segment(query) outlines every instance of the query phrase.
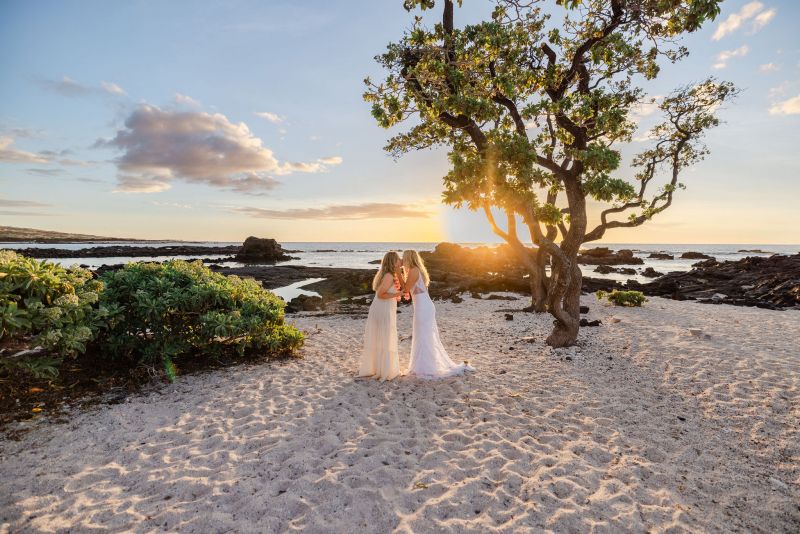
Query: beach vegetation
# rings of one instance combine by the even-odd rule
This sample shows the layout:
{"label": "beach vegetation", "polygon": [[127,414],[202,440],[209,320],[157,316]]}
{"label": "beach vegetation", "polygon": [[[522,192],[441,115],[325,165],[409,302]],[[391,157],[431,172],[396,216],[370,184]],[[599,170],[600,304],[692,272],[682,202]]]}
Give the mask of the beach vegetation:
{"label": "beach vegetation", "polygon": [[605,299],[618,306],[635,307],[641,307],[647,300],[645,296],[642,292],[633,290],[616,290],[617,289],[608,292],[602,290],[596,291],[596,297],[600,300]]}
{"label": "beach vegetation", "polygon": [[235,360],[293,353],[303,344],[303,333],[284,322],[284,302],[254,280],[214,273],[200,262],[130,263],[121,269],[108,271],[97,277],[90,271],[77,267],[65,268],[49,261],[30,258],[11,251],[0,252],[0,422],[22,408],[30,413],[42,412],[43,399],[57,400],[64,396],[77,396],[139,383],[154,376],[175,380],[179,367],[194,370],[212,367]]}

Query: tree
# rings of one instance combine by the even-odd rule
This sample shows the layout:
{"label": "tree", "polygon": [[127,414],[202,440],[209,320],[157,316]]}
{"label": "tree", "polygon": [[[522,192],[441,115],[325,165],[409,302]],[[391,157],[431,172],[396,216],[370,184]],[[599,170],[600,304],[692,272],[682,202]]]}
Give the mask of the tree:
{"label": "tree", "polygon": [[[454,27],[454,2],[444,0],[442,22],[428,29],[419,15],[400,41],[375,58],[388,72],[384,81],[375,84],[368,78],[364,99],[372,103],[372,115],[385,129],[414,117],[417,123],[389,140],[386,149],[394,155],[439,145],[449,147],[450,171],[444,178],[444,202],[484,212],[494,232],[515,248],[530,273],[534,304],[555,316],[555,327],[546,342],[556,348],[574,343],[578,335],[581,274],[577,259],[581,244],[602,238],[607,229],[638,226],[670,206],[682,171],[708,154],[701,140],[705,131],[719,123],[714,111],[737,92],[732,84],[711,79],[678,89],[658,103],[665,120],[650,131],[651,147],[637,155],[631,164],[638,170],[632,182],[616,176],[621,163],[620,145],[630,141],[637,128],[631,110],[644,103],[656,104],[637,83],[658,77],[661,61],[675,63],[689,53],[676,43],[683,34],[694,31],[718,14],[721,0],[557,0],[549,2],[551,8],[563,8],[565,15],[560,26],[550,25],[550,16],[541,9],[542,0],[495,0],[491,19],[459,29]],[[587,198],[611,205],[601,212],[599,223],[590,230],[586,206]],[[537,251],[528,251],[517,236],[517,217],[525,224]],[[435,8],[435,0],[404,0],[406,10]],[[492,207],[506,214],[505,231],[494,219]],[[549,279],[545,274],[545,264],[551,266]]]}

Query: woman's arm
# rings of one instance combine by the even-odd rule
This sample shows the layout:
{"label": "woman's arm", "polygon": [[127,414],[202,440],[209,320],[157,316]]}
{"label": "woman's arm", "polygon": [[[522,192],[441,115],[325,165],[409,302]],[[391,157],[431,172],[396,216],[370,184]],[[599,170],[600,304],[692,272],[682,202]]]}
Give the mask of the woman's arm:
{"label": "woman's arm", "polygon": [[394,278],[390,273],[386,273],[383,277],[379,286],[376,291],[376,296],[381,299],[394,299],[397,295],[394,288]]}
{"label": "woman's arm", "polygon": [[415,286],[416,282],[420,275],[420,270],[416,267],[412,267],[409,272],[406,278],[405,283],[402,288],[402,293],[410,293],[412,288]]}

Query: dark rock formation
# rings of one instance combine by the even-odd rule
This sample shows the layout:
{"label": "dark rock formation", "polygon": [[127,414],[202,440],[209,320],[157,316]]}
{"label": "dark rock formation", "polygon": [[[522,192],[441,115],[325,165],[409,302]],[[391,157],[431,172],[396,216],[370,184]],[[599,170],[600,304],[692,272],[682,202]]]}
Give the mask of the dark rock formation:
{"label": "dark rock formation", "polygon": [[632,268],[627,268],[623,267],[621,268],[617,268],[606,265],[600,265],[593,271],[601,274],[618,273],[623,274],[634,275],[636,274],[636,270]]}
{"label": "dark rock formation", "polygon": [[681,259],[701,259],[705,260],[710,259],[716,259],[713,257],[700,252],[688,251],[690,252],[685,252],[681,255]]}
{"label": "dark rock formation", "polygon": [[646,267],[641,273],[642,276],[650,278],[656,278],[662,276],[664,276],[664,273],[659,272],[654,269],[651,267]]}
{"label": "dark rock formation", "polygon": [[674,259],[674,255],[663,253],[652,253],[647,257],[652,259],[667,260],[672,260]]}
{"label": "dark rock formation", "polygon": [[296,297],[289,302],[286,307],[286,312],[290,313],[302,311],[317,311],[323,309],[324,305],[324,299],[320,297],[301,295]]}
{"label": "dark rock formation", "polygon": [[292,259],[285,252],[275,239],[265,238],[260,238],[249,236],[244,242],[241,248],[236,255],[236,260],[241,262],[250,263],[266,262],[270,263]]}
{"label": "dark rock formation", "polygon": [[628,281],[627,288],[643,291],[647,295],[668,297],[679,300],[696,299],[705,302],[752,306],[774,309],[800,308],[800,253],[791,256],[775,255],[768,257],[749,257],[736,261],[718,262],[712,259],[696,264],[691,271],[670,273],[646,284],[639,284],[633,281]]}
{"label": "dark rock formation", "polygon": [[635,257],[633,251],[628,249],[624,249],[614,252],[605,247],[599,247],[597,248],[582,250],[578,257],[579,264],[594,265],[609,265],[632,264],[642,264],[645,262],[640,258]]}

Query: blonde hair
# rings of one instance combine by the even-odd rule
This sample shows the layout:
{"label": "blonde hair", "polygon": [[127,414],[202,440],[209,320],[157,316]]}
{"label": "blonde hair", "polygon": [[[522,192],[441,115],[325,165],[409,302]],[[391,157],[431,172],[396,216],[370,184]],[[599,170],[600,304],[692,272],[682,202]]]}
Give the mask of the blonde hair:
{"label": "blonde hair", "polygon": [[416,267],[420,272],[420,274],[426,287],[429,285],[430,277],[425,266],[424,262],[416,250],[404,250],[402,259],[404,267],[406,268],[406,277],[411,268]]}
{"label": "blonde hair", "polygon": [[395,262],[400,260],[398,253],[394,251],[390,251],[385,254],[381,262],[380,268],[373,279],[372,286],[373,290],[377,291],[385,274],[392,274],[394,277],[394,266]]}

